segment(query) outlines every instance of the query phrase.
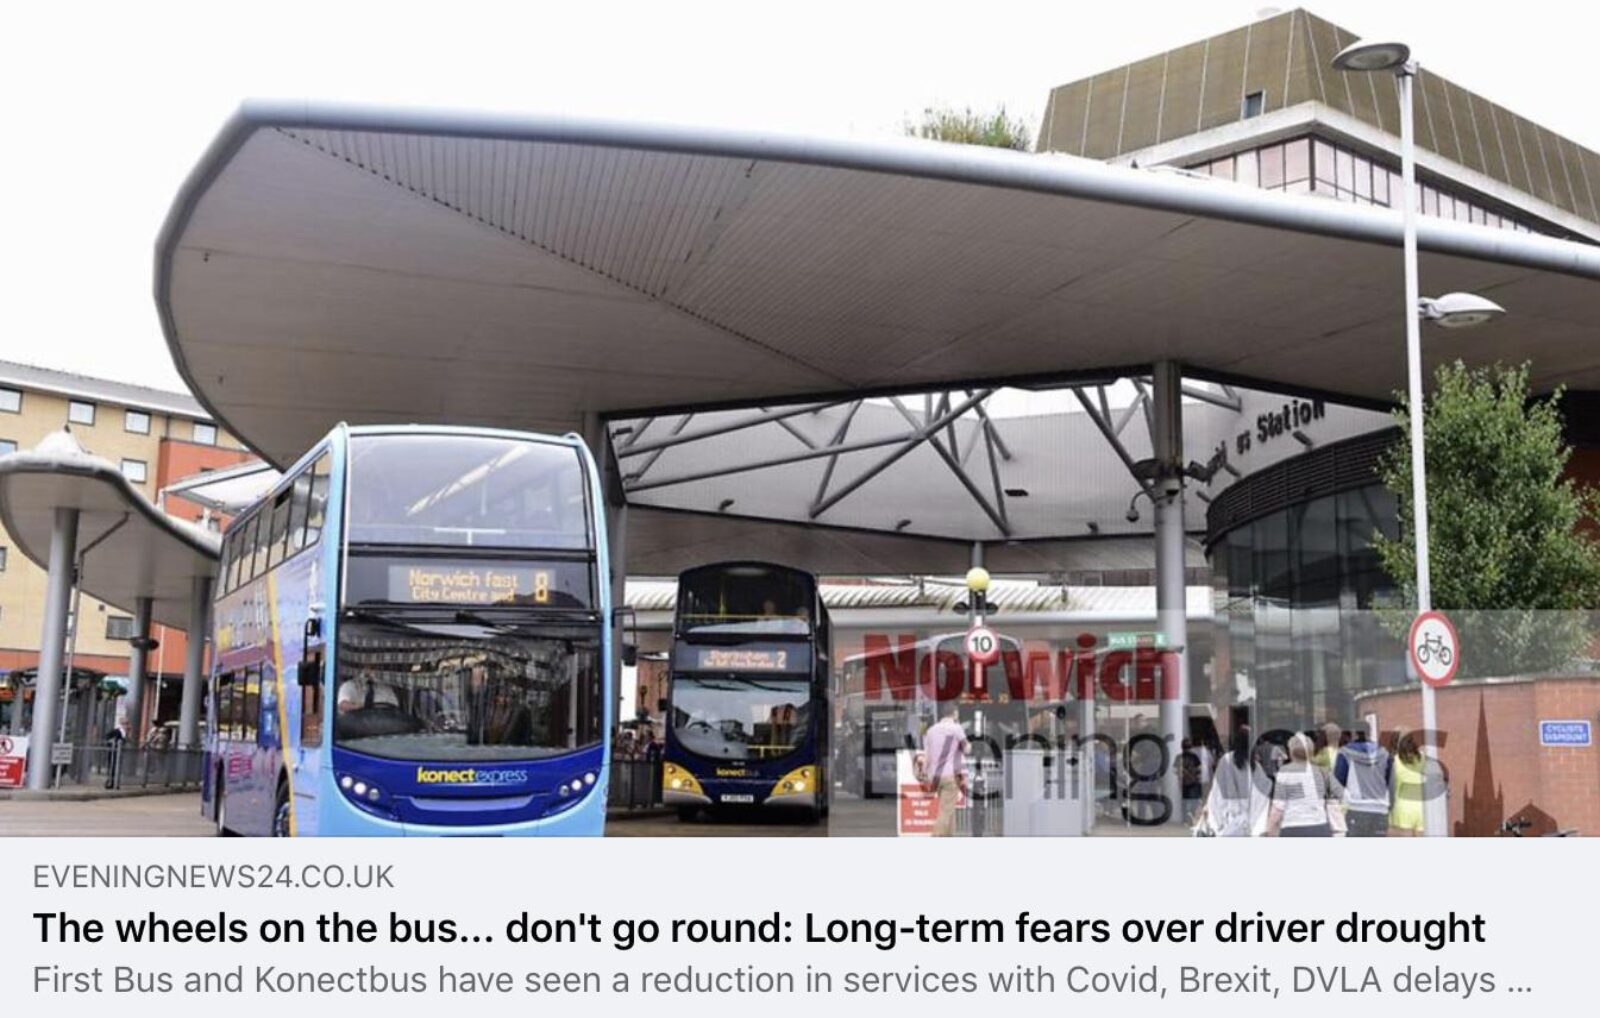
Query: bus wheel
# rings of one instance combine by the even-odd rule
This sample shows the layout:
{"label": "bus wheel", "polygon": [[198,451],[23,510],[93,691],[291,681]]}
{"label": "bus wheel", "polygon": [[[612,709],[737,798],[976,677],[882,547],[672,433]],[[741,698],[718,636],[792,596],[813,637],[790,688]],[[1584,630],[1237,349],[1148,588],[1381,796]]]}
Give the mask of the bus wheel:
{"label": "bus wheel", "polygon": [[218,768],[213,786],[214,798],[214,810],[215,832],[217,837],[227,837],[230,833],[227,828],[226,821],[225,788],[222,769]]}
{"label": "bus wheel", "polygon": [[682,806],[677,809],[678,819],[682,822],[692,822],[697,818],[700,812],[699,807],[693,806]]}
{"label": "bus wheel", "polygon": [[272,823],[272,837],[288,837],[290,833],[290,805],[287,781],[280,781],[278,785]]}

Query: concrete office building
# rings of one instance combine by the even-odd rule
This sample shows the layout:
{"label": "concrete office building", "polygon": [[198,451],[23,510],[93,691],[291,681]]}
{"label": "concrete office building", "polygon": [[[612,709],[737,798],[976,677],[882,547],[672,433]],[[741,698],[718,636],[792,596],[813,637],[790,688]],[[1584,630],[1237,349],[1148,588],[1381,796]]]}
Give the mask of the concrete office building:
{"label": "concrete office building", "polygon": [[[239,441],[218,426],[190,395],[9,362],[0,362],[0,455],[33,449],[48,435],[66,428],[88,451],[114,463],[139,492],[174,516],[218,529],[223,520],[182,499],[163,497],[165,487],[178,479],[255,459]],[[26,731],[39,652],[46,581],[46,571],[23,555],[0,523],[0,731]],[[127,676],[133,619],[128,611],[83,595],[73,649],[74,684],[86,688],[108,678]],[[150,656],[150,694],[144,698],[147,720],[157,722],[176,718],[186,646],[184,632],[156,625],[151,636],[161,644]]]}

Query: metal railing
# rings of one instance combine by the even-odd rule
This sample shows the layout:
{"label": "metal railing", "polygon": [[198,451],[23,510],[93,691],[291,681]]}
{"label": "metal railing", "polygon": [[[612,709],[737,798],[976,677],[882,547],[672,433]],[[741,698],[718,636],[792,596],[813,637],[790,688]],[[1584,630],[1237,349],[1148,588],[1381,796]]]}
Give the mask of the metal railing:
{"label": "metal railing", "polygon": [[617,809],[645,809],[660,805],[662,801],[662,763],[660,759],[614,757],[611,762],[607,807]]}
{"label": "metal railing", "polygon": [[182,789],[199,787],[203,773],[204,750],[198,749],[112,747],[108,746],[74,746],[70,762],[57,766],[53,784],[59,787],[70,786],[103,787],[107,789],[154,788]]}

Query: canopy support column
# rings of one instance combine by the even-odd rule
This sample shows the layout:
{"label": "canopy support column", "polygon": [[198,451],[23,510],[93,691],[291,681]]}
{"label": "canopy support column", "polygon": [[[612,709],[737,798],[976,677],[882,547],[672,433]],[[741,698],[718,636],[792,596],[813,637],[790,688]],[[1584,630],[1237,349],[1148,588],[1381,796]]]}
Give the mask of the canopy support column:
{"label": "canopy support column", "polygon": [[[611,572],[600,580],[609,583],[610,612],[604,623],[611,633],[613,650],[608,675],[611,697],[606,707],[611,715],[609,725],[613,728],[624,719],[618,716],[622,689],[622,649],[626,634],[622,624],[622,609],[626,604],[627,553],[626,548],[627,522],[627,504],[620,465],[603,419],[597,414],[585,414],[584,437],[600,473],[607,548]],[[690,420],[687,415],[681,423]]]}
{"label": "canopy support column", "polygon": [[143,720],[145,684],[147,680],[149,646],[153,601],[149,596],[136,597],[133,620],[133,637],[130,643],[129,685],[127,707],[127,744],[130,749],[143,745],[144,727]]}
{"label": "canopy support column", "polygon": [[204,665],[211,591],[211,578],[197,575],[192,579],[186,647],[186,659],[181,701],[178,746],[182,749],[196,748],[199,743],[199,710],[204,684]]}
{"label": "canopy support column", "polygon": [[[54,512],[38,669],[34,691],[27,788],[41,792],[50,787],[52,773],[51,756],[58,726],[56,715],[61,697],[70,597],[73,585],[80,512],[76,508],[57,507]],[[15,709],[21,710],[22,704],[20,689]]]}
{"label": "canopy support column", "polygon": [[1186,733],[1188,682],[1184,514],[1183,510],[1184,468],[1182,433],[1182,372],[1177,362],[1163,361],[1153,365],[1152,442],[1157,466],[1156,489],[1153,497],[1158,627],[1167,649],[1161,652],[1161,679],[1159,689],[1159,724],[1166,763],[1161,776],[1161,795],[1170,808],[1169,820],[1183,822],[1179,759]]}

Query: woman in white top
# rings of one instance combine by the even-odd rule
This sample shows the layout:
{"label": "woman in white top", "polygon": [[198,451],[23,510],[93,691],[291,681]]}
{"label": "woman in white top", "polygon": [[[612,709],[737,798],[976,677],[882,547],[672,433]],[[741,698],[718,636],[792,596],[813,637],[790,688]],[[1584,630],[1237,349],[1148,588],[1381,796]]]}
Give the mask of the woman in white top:
{"label": "woman in white top", "polygon": [[1302,733],[1293,736],[1288,744],[1289,759],[1276,773],[1266,834],[1287,837],[1327,837],[1334,834],[1336,824],[1343,817],[1336,815],[1337,804],[1342,796],[1342,788],[1333,776],[1313,763],[1314,745],[1310,738]]}
{"label": "woman in white top", "polygon": [[1264,798],[1254,787],[1256,772],[1250,757],[1250,736],[1248,728],[1241,727],[1232,734],[1229,751],[1215,764],[1208,793],[1197,820],[1197,825],[1209,830],[1219,837],[1250,837],[1255,827],[1255,804],[1264,802]]}

